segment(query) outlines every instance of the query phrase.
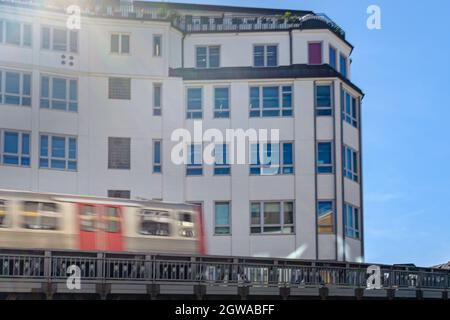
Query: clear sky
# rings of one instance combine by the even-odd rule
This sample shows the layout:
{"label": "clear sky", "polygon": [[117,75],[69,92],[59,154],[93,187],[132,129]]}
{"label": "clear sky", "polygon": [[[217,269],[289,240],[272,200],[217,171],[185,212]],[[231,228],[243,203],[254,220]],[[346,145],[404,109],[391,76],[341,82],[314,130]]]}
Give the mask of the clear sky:
{"label": "clear sky", "polygon": [[[346,31],[347,38],[355,47],[352,57],[352,79],[366,94],[363,103],[363,149],[365,216],[365,249],[367,262],[388,263],[414,263],[421,266],[436,265],[450,260],[450,206],[446,207],[446,201],[450,199],[450,171],[446,166],[450,161],[450,27],[449,19],[450,0],[411,1],[405,0],[192,0],[178,0],[172,2],[181,2],[312,10],[319,13],[325,13]],[[370,30],[366,27],[367,7],[374,4],[381,8],[382,30]]]}

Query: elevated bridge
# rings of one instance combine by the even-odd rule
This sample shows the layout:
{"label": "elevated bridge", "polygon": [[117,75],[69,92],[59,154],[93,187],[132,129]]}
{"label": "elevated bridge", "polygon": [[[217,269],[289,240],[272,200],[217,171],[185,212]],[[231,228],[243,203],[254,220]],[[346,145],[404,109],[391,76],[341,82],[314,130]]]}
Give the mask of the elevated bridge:
{"label": "elevated bridge", "polygon": [[245,300],[260,299],[449,299],[450,270],[444,270],[403,265],[378,265],[380,272],[378,289],[367,289],[368,270],[369,264],[264,258],[207,256],[194,256],[163,254],[152,254],[101,252],[0,249],[0,299],[65,299],[69,298],[82,299],[233,299]]}

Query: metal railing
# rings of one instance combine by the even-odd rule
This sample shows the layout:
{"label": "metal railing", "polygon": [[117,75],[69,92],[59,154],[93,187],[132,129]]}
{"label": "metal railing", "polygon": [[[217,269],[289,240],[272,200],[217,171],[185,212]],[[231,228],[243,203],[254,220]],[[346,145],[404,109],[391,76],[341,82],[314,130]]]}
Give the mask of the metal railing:
{"label": "metal railing", "polygon": [[[315,14],[307,14],[303,16],[282,16],[278,15],[262,16],[243,16],[237,15],[220,17],[216,16],[205,16],[179,15],[176,11],[164,10],[157,8],[136,7],[131,4],[123,4],[119,5],[94,3],[86,4],[81,8],[81,14],[86,16],[107,17],[152,20],[162,20],[171,22],[172,26],[184,32],[190,33],[203,32],[222,32],[245,31],[271,31],[295,29],[328,29],[343,39],[345,39],[345,34],[344,30],[327,16],[321,13]],[[37,9],[42,9],[64,13],[65,9],[64,3],[36,1],[34,0],[0,0],[0,4],[4,4],[12,6]]]}
{"label": "metal railing", "polygon": [[[100,282],[115,281],[123,282],[132,281],[191,283],[200,283],[212,285],[271,287],[334,286],[357,288],[366,287],[368,264],[351,264],[339,262],[329,262],[269,259],[222,257],[191,257],[175,255],[151,255],[127,253],[122,254],[102,252],[68,252],[52,251],[24,253],[15,250],[13,254],[0,249],[0,279],[9,278],[47,279],[53,281],[61,281],[67,279],[69,266],[75,265],[79,267],[81,279]],[[450,271],[437,269],[381,266],[382,288],[422,288],[443,290],[450,288]]]}

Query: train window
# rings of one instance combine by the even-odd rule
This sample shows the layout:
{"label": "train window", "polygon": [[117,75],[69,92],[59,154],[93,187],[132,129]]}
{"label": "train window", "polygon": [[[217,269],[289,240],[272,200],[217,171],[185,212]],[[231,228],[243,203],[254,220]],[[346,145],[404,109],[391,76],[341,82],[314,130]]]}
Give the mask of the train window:
{"label": "train window", "polygon": [[0,228],[4,228],[8,226],[7,223],[7,216],[6,205],[6,201],[4,200],[0,200]]}
{"label": "train window", "polygon": [[82,205],[80,209],[80,219],[81,219],[80,223],[80,227],[82,231],[86,231],[91,232],[96,230],[96,214],[95,207],[90,205]]}
{"label": "train window", "polygon": [[142,210],[140,216],[141,216],[140,227],[140,233],[146,235],[166,236],[170,236],[171,232],[170,222],[168,220],[170,217],[169,212],[163,211],[146,210]]}
{"label": "train window", "polygon": [[183,213],[179,213],[179,220],[182,222],[188,222],[192,223],[193,222],[193,218],[191,214],[190,213],[182,212]]}
{"label": "train window", "polygon": [[58,225],[58,214],[57,205],[54,203],[46,203],[40,202],[28,201],[24,203],[23,218],[23,227],[29,229],[56,230]]}
{"label": "train window", "polygon": [[116,233],[120,231],[120,216],[119,209],[115,207],[106,207],[105,218],[105,231],[107,232]]}

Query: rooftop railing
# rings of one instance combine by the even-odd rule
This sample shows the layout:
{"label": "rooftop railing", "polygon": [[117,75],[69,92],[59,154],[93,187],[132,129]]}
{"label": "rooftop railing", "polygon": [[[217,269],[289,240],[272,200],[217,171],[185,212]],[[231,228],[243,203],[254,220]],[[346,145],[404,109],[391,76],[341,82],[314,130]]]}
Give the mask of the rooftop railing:
{"label": "rooftop railing", "polygon": [[[82,15],[98,17],[107,17],[152,20],[162,20],[171,22],[174,27],[184,32],[192,33],[201,32],[274,31],[296,29],[328,29],[334,33],[339,37],[345,40],[345,33],[337,24],[324,14],[309,14],[302,16],[293,16],[289,15],[281,16],[276,15],[268,16],[244,16],[240,15],[224,16],[207,16],[179,15],[176,11],[140,6],[134,6],[131,4],[111,5],[86,1],[79,1]],[[13,6],[48,10],[64,13],[67,7],[56,1],[28,0],[0,0],[0,4],[4,4]]]}

